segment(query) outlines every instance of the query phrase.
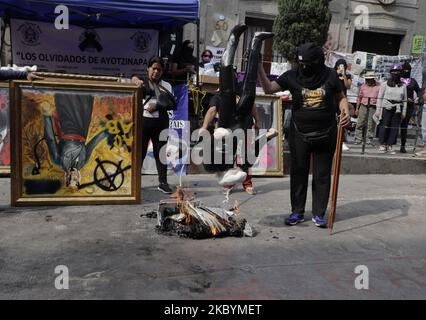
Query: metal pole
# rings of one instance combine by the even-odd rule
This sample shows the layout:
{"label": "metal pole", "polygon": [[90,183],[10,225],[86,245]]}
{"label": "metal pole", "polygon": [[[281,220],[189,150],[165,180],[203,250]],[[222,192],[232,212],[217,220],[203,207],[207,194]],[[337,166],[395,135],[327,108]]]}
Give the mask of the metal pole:
{"label": "metal pole", "polygon": [[366,139],[368,128],[368,126],[370,119],[369,120],[370,115],[371,97],[368,98],[367,113],[367,124],[365,125],[363,129],[362,144],[362,151],[361,153],[362,155],[365,154],[366,143]]}
{"label": "metal pole", "polygon": [[419,103],[415,105],[416,117],[416,133],[414,143],[413,154],[417,153],[416,152],[419,138],[419,136],[421,140],[421,123],[422,107],[423,105]]}
{"label": "metal pole", "polygon": [[[197,103],[196,110],[197,128],[201,127],[200,126],[200,110],[201,108],[199,96],[199,90],[197,90],[196,91],[196,96],[197,94],[196,103]],[[200,57],[200,47],[199,49],[200,43],[200,19],[198,19],[196,24],[197,28],[196,36],[197,40],[197,59],[201,58]],[[196,85],[197,89],[199,88],[199,63],[197,63],[196,66]]]}

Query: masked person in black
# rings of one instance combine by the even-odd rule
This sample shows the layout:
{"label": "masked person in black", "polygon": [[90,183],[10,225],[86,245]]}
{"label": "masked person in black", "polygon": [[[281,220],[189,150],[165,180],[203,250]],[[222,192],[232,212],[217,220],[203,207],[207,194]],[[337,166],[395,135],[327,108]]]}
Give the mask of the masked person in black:
{"label": "masked person in black", "polygon": [[189,40],[185,40],[182,45],[182,48],[173,55],[171,61],[171,72],[173,79],[173,85],[184,84],[190,79],[190,76],[196,72],[197,58],[193,56],[194,47],[194,43]]}
{"label": "masked person in black", "polygon": [[401,81],[406,85],[407,89],[407,96],[408,100],[406,117],[401,121],[400,129],[401,131],[401,142],[400,153],[407,153],[405,146],[406,146],[407,134],[408,125],[413,114],[415,108],[414,99],[414,91],[416,93],[420,103],[423,102],[423,96],[424,90],[421,89],[418,83],[415,79],[411,77],[411,72],[412,66],[407,62],[405,62],[402,67],[403,68],[401,76]]}
{"label": "masked person in black", "polygon": [[313,204],[312,212],[315,225],[319,227],[326,227],[325,217],[330,193],[332,164],[337,141],[336,102],[341,112],[340,119],[341,125],[346,126],[350,123],[349,107],[336,71],[324,65],[325,58],[322,48],[312,43],[307,43],[300,46],[297,51],[298,61],[297,67],[283,74],[275,81],[270,82],[261,64],[259,68],[259,76],[264,92],[268,94],[287,90],[291,92],[293,101],[291,126],[290,130],[289,141],[291,156],[291,170],[290,174],[292,214],[284,221],[288,225],[295,225],[304,221],[305,206],[306,202],[311,155],[313,155],[313,180],[312,184]]}

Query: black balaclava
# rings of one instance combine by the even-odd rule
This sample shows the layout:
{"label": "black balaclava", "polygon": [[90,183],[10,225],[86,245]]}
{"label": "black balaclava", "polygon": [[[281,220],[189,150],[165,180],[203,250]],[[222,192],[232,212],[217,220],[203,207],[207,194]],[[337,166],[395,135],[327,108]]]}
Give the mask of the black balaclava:
{"label": "black balaclava", "polygon": [[313,43],[307,43],[302,45],[297,49],[297,53],[299,65],[297,69],[297,79],[299,84],[308,89],[317,89],[323,85],[328,75],[326,66],[325,65],[325,58],[324,53],[322,48]]}
{"label": "black balaclava", "polygon": [[182,52],[183,58],[184,58],[186,62],[192,62],[194,48],[189,47],[189,44],[192,42],[189,40],[185,40],[183,43],[182,48]]}
{"label": "black balaclava", "polygon": [[406,79],[410,79],[411,77],[411,72],[412,68],[410,64],[406,61],[403,65],[402,67],[403,69],[401,76],[402,78]]}

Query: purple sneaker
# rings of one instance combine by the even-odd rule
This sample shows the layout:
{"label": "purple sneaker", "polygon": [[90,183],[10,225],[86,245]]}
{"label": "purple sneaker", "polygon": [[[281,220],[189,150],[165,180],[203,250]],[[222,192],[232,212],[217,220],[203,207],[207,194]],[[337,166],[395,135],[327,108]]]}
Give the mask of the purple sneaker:
{"label": "purple sneaker", "polygon": [[301,223],[305,221],[304,216],[303,214],[293,213],[289,216],[289,217],[285,219],[285,224],[289,226],[293,226],[299,224],[297,223]]}
{"label": "purple sneaker", "polygon": [[314,216],[312,219],[312,220],[315,224],[317,227],[321,228],[325,228],[327,227],[327,223],[324,217],[318,216]]}

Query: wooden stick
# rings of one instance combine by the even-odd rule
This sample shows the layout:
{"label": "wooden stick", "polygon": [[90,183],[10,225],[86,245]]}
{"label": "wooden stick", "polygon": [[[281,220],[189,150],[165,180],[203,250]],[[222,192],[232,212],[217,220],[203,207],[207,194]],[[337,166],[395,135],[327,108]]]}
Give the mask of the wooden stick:
{"label": "wooden stick", "polygon": [[330,234],[332,233],[335,219],[337,200],[338,191],[340,174],[341,164],[342,152],[343,136],[343,132],[344,128],[339,123],[338,128],[336,148],[333,167],[333,178],[331,191],[330,196],[329,214],[328,219],[328,227],[330,230]]}
{"label": "wooden stick", "polygon": [[88,75],[72,74],[52,73],[48,72],[34,72],[34,74],[41,77],[52,78],[66,78],[71,79],[88,80],[109,81],[113,81],[117,82],[121,79],[117,77],[103,76],[92,76]]}

